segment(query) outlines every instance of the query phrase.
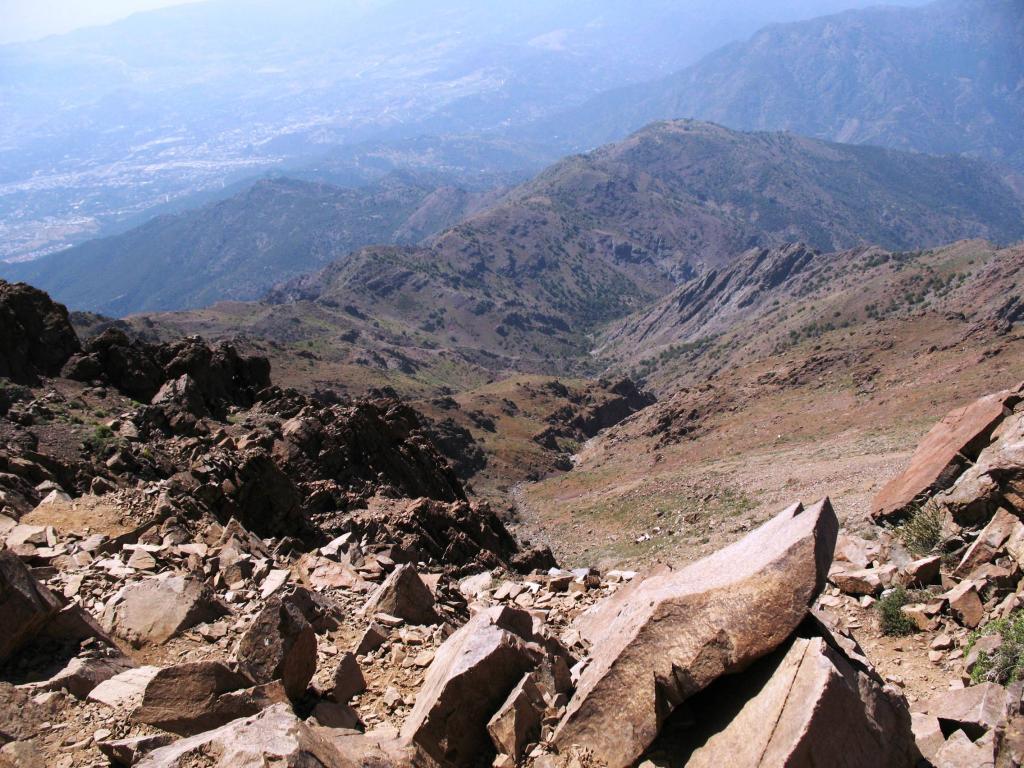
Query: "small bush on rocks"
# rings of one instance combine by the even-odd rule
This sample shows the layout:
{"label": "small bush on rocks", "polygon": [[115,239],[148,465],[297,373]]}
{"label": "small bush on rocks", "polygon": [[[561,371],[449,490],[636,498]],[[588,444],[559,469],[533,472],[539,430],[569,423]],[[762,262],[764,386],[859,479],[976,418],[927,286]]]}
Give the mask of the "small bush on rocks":
{"label": "small bush on rocks", "polygon": [[910,517],[896,529],[897,534],[911,552],[916,555],[922,556],[927,555],[934,551],[941,542],[942,526],[942,516],[937,506],[930,502],[922,506],[917,507]]}
{"label": "small bush on rocks", "polygon": [[891,636],[903,636],[913,634],[916,630],[915,624],[900,609],[912,601],[910,593],[904,587],[897,587],[885,593],[877,603],[882,633]]}
{"label": "small bush on rocks", "polygon": [[971,671],[971,682],[976,685],[985,682],[993,682],[1004,685],[1024,679],[1024,610],[1017,610],[1006,619],[1000,619],[989,622],[969,636],[965,652],[969,654],[973,647],[981,637],[996,634],[1001,636],[1002,642],[999,648],[993,652],[981,652],[977,662]]}

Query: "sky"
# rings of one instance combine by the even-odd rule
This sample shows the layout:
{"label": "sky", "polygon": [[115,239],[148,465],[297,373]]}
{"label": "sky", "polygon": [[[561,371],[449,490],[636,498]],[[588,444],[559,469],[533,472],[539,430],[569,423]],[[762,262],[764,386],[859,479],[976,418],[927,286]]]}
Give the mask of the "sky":
{"label": "sky", "polygon": [[36,39],[47,35],[67,32],[80,27],[106,24],[136,12],[174,5],[178,5],[195,0],[0,0],[0,43],[13,42]]}

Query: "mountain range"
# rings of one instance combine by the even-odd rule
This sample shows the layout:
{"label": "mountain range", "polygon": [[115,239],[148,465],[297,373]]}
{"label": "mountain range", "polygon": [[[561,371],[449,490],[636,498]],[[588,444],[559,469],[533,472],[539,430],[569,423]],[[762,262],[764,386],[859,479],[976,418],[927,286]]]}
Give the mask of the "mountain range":
{"label": "mountain range", "polygon": [[530,135],[561,136],[567,146],[587,147],[617,139],[656,119],[687,118],[710,120],[738,130],[783,130],[837,142],[878,145],[935,154],[967,154],[1024,172],[1024,5],[1017,0],[939,0],[922,7],[880,7],[854,10],[805,21],[767,26],[748,40],[729,44],[693,65],[662,79],[609,91],[566,114],[540,123]]}
{"label": "mountain range", "polygon": [[826,253],[877,244],[887,249],[916,250],[967,238],[984,238],[1005,244],[1024,238],[1024,201],[985,163],[953,157],[938,158],[877,148],[833,144],[784,134],[735,132],[712,124],[678,121],[652,125],[623,142],[562,161],[479,212],[417,246],[374,246],[343,256],[320,271],[282,284],[262,303],[209,309],[190,316],[160,316],[178,331],[217,335],[229,329],[281,341],[337,362],[363,363],[417,378],[459,377],[455,370],[550,372],[594,372],[601,365],[588,354],[604,324],[641,312],[688,281],[727,267],[749,249],[779,247],[798,241]]}

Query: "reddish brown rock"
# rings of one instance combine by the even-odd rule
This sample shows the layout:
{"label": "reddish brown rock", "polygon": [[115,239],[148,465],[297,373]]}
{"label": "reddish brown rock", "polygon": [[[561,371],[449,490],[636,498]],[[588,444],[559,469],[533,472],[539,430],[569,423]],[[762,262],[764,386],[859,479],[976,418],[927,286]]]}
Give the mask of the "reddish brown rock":
{"label": "reddish brown rock", "polygon": [[236,768],[275,765],[297,767],[329,766],[333,768],[412,768],[411,755],[400,745],[387,740],[374,739],[370,734],[346,734],[310,725],[297,718],[287,705],[279,704],[270,707],[256,716],[234,721],[214,730],[205,732],[152,751],[137,764],[137,768],[193,768],[199,764],[207,768]]}
{"label": "reddish brown rock", "polygon": [[968,464],[976,459],[989,442],[993,432],[1022,397],[1017,390],[1008,390],[980,398],[969,405],[953,410],[931,429],[918,445],[906,470],[883,487],[872,501],[872,516],[877,522],[898,517],[936,493],[950,487]]}
{"label": "reddish brown rock", "polygon": [[22,562],[11,552],[0,552],[0,616],[3,622],[3,630],[0,634],[0,665],[32,639],[54,618],[63,607],[62,602],[48,589],[37,581]]}
{"label": "reddish brown rock", "polygon": [[432,759],[443,765],[470,766],[492,751],[487,723],[525,674],[536,666],[542,657],[540,649],[532,644],[532,619],[528,613],[508,608],[492,608],[479,613],[443,643],[436,653],[414,707],[402,728],[402,735]]}
{"label": "reddish brown rock", "polygon": [[827,498],[807,511],[797,503],[738,542],[682,570],[663,571],[611,597],[597,616],[604,628],[591,650],[591,657],[552,741],[560,751],[583,745],[611,768],[632,765],[658,734],[664,720],[676,706],[724,674],[736,672],[777,648],[801,622],[826,581],[839,524]]}
{"label": "reddish brown rock", "polygon": [[198,661],[165,668],[156,673],[146,686],[139,709],[134,713],[137,720],[180,735],[192,735],[218,727],[238,718],[256,714],[272,704],[287,700],[280,684],[253,689],[250,679],[218,661]]}
{"label": "reddish brown rock", "polygon": [[[718,693],[714,704],[729,703],[725,711],[736,710],[736,699],[743,703],[725,727],[705,738],[684,762],[690,768],[740,768],[826,766],[849,768],[911,768],[919,757],[905,702],[885,691],[882,683],[872,671],[860,667],[819,637],[795,639],[747,673],[727,682],[725,693]],[[698,728],[709,713],[705,707],[696,712]]]}
{"label": "reddish brown rock", "polygon": [[289,697],[296,699],[304,695],[307,687],[316,670],[317,654],[317,640],[313,627],[306,619],[299,607],[287,598],[271,600],[256,618],[240,640],[237,655],[240,669],[258,683],[267,683],[274,680],[281,680]]}
{"label": "reddish brown rock", "polygon": [[197,579],[184,576],[172,576],[152,579],[126,587],[120,601],[108,606],[103,615],[103,627],[137,647],[149,644],[162,644],[182,631],[202,622],[213,621],[227,613],[227,608],[217,601],[209,587]]}
{"label": "reddish brown rock", "polygon": [[980,566],[993,561],[999,551],[1007,542],[1020,522],[1017,516],[1004,509],[1000,508],[967,550],[954,572],[955,576],[963,578]]}
{"label": "reddish brown rock", "polygon": [[420,625],[429,625],[438,622],[438,617],[434,608],[435,600],[433,594],[411,565],[401,565],[393,570],[370,599],[363,610],[365,614],[371,616],[377,613],[381,613],[400,618],[411,624]]}
{"label": "reddish brown rock", "polygon": [[524,757],[526,747],[532,743],[537,743],[540,739],[543,716],[546,706],[542,692],[535,682],[532,673],[524,676],[488,723],[487,728],[496,749],[500,754],[508,755],[518,762]]}
{"label": "reddish brown rock", "polygon": [[334,701],[342,704],[346,703],[353,697],[366,689],[366,683],[358,662],[353,653],[345,652],[342,656],[334,676],[333,687],[331,691],[331,697]]}
{"label": "reddish brown rock", "polygon": [[1006,721],[1007,690],[996,683],[984,683],[976,686],[942,692],[927,702],[921,710],[926,714],[937,718],[947,733],[960,728],[973,739],[977,739],[985,733],[1002,725]]}
{"label": "reddish brown rock", "polygon": [[979,626],[984,617],[984,608],[976,585],[973,581],[967,580],[962,582],[944,595],[949,601],[950,609],[954,616],[962,625],[973,629]]}
{"label": "reddish brown rock", "polygon": [[934,555],[913,561],[903,567],[903,582],[905,586],[918,587],[926,586],[935,583],[939,580],[942,559],[940,555]]}

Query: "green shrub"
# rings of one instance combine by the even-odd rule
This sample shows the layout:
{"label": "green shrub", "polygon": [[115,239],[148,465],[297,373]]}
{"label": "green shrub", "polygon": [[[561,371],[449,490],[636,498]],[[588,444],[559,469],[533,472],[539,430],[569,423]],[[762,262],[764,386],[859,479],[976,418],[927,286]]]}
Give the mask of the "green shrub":
{"label": "green shrub", "polygon": [[879,613],[882,633],[891,636],[904,636],[914,633],[918,627],[902,612],[901,608],[911,602],[911,595],[904,587],[897,587],[891,590],[878,601],[877,608]]}
{"label": "green shrub", "polygon": [[911,552],[916,555],[926,555],[934,551],[940,543],[942,538],[942,515],[935,503],[929,502],[922,506],[918,506],[907,520],[896,529],[897,534]]}
{"label": "green shrub", "polygon": [[1013,612],[1007,619],[1000,619],[989,622],[969,636],[965,653],[969,653],[980,638],[987,635],[998,634],[1002,637],[1002,645],[994,652],[981,652],[977,662],[971,671],[971,684],[979,684],[985,682],[993,682],[1004,685],[1024,679],[1024,609]]}

